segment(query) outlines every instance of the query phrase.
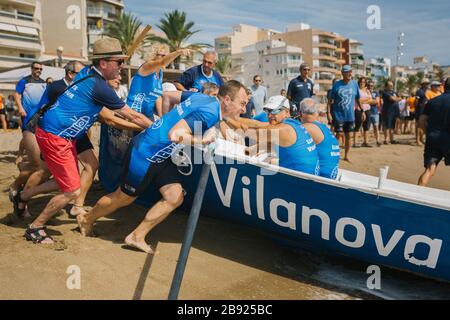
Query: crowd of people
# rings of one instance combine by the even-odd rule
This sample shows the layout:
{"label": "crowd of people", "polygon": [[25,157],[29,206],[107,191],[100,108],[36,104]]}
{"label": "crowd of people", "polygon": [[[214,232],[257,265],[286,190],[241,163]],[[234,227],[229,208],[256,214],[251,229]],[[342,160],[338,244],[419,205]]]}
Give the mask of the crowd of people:
{"label": "crowd of people", "polygon": [[[307,63],[300,66],[300,75],[291,81],[287,90],[281,89],[280,95],[269,97],[260,75],[253,76],[253,84],[249,89],[236,80],[224,81],[215,68],[217,54],[211,51],[204,54],[202,64],[187,70],[172,84],[163,82],[164,68],[179,57],[191,55],[189,49],[170,52],[159,46],[152,57],[142,64],[133,78],[128,93],[120,84],[120,72],[127,58],[116,39],[106,37],[95,42],[91,59],[92,65],[86,66],[76,61],[70,61],[65,67],[65,78],[48,83],[40,78],[43,66],[38,61],[31,64],[31,74],[18,82],[15,97],[22,120],[22,139],[18,155],[27,161],[19,162],[20,174],[11,185],[9,193],[16,214],[22,217],[28,216],[28,202],[37,194],[59,190],[25,231],[26,239],[35,243],[54,243],[53,238],[47,234],[45,224],[61,209],[73,201],[70,213],[76,217],[82,236],[93,235],[95,221],[131,203],[151,185],[159,190],[161,198],[147,213],[143,220],[124,240],[126,244],[148,253],[154,252],[145,239],[148,233],[183,202],[184,194],[180,174],[172,158],[173,154],[185,145],[210,144],[219,135],[226,139],[233,135],[244,144],[249,155],[268,154],[267,161],[285,168],[335,180],[339,170],[340,151],[339,139],[343,139],[344,160],[350,161],[351,133],[355,144],[357,130],[363,128],[363,146],[370,147],[368,133],[372,125],[377,146],[381,146],[380,129],[384,132],[385,143],[396,143],[394,136],[398,119],[418,119],[421,123],[417,130],[428,124],[426,154],[426,171],[421,179],[424,185],[434,173],[438,163],[443,157],[448,165],[450,158],[442,144],[450,140],[441,133],[449,123],[442,120],[448,118],[448,79],[445,85],[446,92],[440,98],[435,88],[428,92],[424,86],[413,102],[405,101],[394,92],[392,82],[388,81],[385,90],[379,93],[373,90],[374,82],[365,78],[353,80],[351,66],[343,66],[341,80],[336,80],[328,94],[328,125],[320,121],[322,112],[314,96],[314,84],[308,75],[311,69]],[[89,137],[89,129],[98,120],[116,128],[136,131],[124,156],[120,183],[115,191],[100,198],[91,211],[84,210],[84,202],[99,165]],[[30,126],[30,120],[37,110],[44,110],[36,127]],[[194,135],[195,128],[201,128],[202,136]],[[401,113],[400,102],[409,113]],[[442,104],[447,106],[447,113],[443,115]],[[84,169],[79,173],[78,162]]]}

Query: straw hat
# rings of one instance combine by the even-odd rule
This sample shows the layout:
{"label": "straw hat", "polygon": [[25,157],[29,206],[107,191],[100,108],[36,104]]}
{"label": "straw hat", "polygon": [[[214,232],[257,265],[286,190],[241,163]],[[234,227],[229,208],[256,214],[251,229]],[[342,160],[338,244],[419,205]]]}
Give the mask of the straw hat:
{"label": "straw hat", "polygon": [[124,59],[129,57],[123,53],[119,40],[112,38],[108,37],[104,37],[94,42],[93,47],[93,53],[88,57],[92,60],[94,59],[109,58],[113,57],[118,58],[122,58]]}

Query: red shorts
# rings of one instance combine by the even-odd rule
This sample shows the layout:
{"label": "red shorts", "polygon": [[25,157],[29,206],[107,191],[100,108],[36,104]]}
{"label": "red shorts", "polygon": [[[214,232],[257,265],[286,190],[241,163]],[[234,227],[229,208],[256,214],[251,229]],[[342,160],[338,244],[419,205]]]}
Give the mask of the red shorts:
{"label": "red shorts", "polygon": [[78,161],[76,147],[76,140],[68,140],[47,132],[38,127],[37,127],[35,135],[38,144],[47,166],[62,192],[72,192],[80,188],[80,177],[78,167]]}

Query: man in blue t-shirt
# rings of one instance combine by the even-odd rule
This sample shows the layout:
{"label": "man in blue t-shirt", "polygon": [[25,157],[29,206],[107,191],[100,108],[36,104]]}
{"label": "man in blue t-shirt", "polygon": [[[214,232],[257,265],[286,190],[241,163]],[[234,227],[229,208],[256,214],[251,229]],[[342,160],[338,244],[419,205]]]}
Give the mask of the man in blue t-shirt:
{"label": "man in blue t-shirt", "polygon": [[203,135],[203,133],[217,124],[219,120],[229,118],[236,119],[243,112],[248,101],[247,94],[243,85],[236,81],[232,80],[223,85],[219,90],[218,98],[195,92],[170,111],[164,115],[149,128],[134,138],[129,146],[122,175],[121,186],[113,193],[101,198],[90,212],[77,217],[82,235],[87,236],[91,234],[95,221],[101,217],[109,215],[119,208],[129,205],[144,191],[151,185],[158,188],[163,198],[151,208],[139,226],[124,239],[126,244],[148,253],[154,253],[153,249],[145,242],[145,237],[155,226],[161,222],[174,210],[183,203],[183,189],[181,183],[181,175],[177,168],[175,161],[179,150],[186,145],[205,145],[210,143],[214,140],[215,134],[214,129]]}
{"label": "man in blue t-shirt", "polygon": [[331,109],[328,111],[331,116],[332,123],[338,139],[344,134],[344,139],[345,151],[344,160],[350,162],[349,154],[351,143],[350,133],[354,131],[355,125],[355,108],[362,110],[360,102],[359,87],[356,81],[352,79],[352,69],[350,65],[343,65],[342,72],[343,79],[336,82],[333,86],[329,96],[330,102],[329,104]]}
{"label": "man in blue t-shirt", "polygon": [[201,92],[203,84],[209,82],[214,83],[220,87],[224,84],[223,80],[221,76],[218,72],[214,70],[217,60],[217,54],[213,51],[207,51],[203,56],[203,60],[201,65],[195,66],[187,70],[176,80],[175,84],[176,88],[180,91],[186,91]]}
{"label": "man in blue t-shirt", "polygon": [[61,193],[52,198],[41,213],[30,225],[25,233],[26,239],[35,243],[54,243],[53,239],[46,233],[45,223],[57,212],[72,200],[76,199],[80,194],[80,177],[78,171],[78,164],[76,152],[76,140],[83,136],[98,118],[100,112],[103,107],[111,109],[133,123],[143,128],[150,126],[152,122],[146,117],[127,106],[124,101],[120,99],[112,88],[107,84],[107,80],[111,80],[117,78],[123,66],[124,60],[129,56],[123,55],[119,40],[105,37],[96,41],[93,46],[93,53],[91,57],[94,66],[83,74],[88,75],[64,92],[46,113],[42,116],[36,129],[36,139],[45,161],[59,187]]}
{"label": "man in blue t-shirt", "polygon": [[27,129],[26,125],[30,118],[35,112],[39,106],[39,103],[46,88],[46,82],[40,77],[44,66],[38,62],[33,62],[31,65],[31,74],[21,79],[17,84],[14,96],[22,121],[22,138],[20,145],[25,150],[28,161],[30,164],[29,169],[21,171],[19,175],[10,186],[10,190],[9,194],[11,202],[26,182],[31,174],[39,167],[40,159],[40,154],[39,147],[37,143],[35,135]]}

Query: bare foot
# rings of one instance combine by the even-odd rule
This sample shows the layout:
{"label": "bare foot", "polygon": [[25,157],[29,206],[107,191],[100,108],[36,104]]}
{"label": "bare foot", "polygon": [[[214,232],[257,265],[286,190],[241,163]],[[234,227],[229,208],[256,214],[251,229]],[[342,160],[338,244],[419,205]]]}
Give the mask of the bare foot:
{"label": "bare foot", "polygon": [[70,211],[70,215],[75,216],[77,216],[81,214],[85,214],[87,213],[83,207],[84,206],[79,206],[73,205]]}
{"label": "bare foot", "polygon": [[349,163],[352,163],[352,161],[347,157],[346,156],[343,160]]}
{"label": "bare foot", "polygon": [[77,221],[79,226],[81,235],[86,237],[93,236],[93,224],[89,223],[88,222],[85,216],[87,216],[85,214],[81,214],[77,216],[76,217]]}
{"label": "bare foot", "polygon": [[156,254],[158,253],[156,250],[156,252],[144,241],[140,242],[136,241],[135,237],[134,237],[133,233],[131,233],[125,238],[124,242],[129,246],[140,250],[145,252],[149,254]]}

